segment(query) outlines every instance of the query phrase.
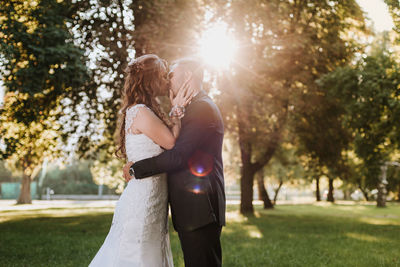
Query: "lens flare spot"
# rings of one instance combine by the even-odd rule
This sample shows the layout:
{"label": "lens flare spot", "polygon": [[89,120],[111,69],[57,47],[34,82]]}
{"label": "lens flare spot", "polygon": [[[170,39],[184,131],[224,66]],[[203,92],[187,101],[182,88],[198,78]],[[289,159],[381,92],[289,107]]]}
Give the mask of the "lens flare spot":
{"label": "lens flare spot", "polygon": [[199,177],[203,177],[208,175],[209,174],[210,174],[213,169],[213,157],[210,155],[204,152],[200,151],[196,151],[192,157],[190,158],[188,162],[189,168],[192,174]]}
{"label": "lens flare spot", "polygon": [[200,186],[198,185],[197,184],[194,188],[193,192],[197,194],[201,192]]}
{"label": "lens flare spot", "polygon": [[204,191],[201,186],[200,184],[195,184],[193,185],[194,184],[187,186],[187,190],[192,193],[196,194],[200,194],[204,193]]}
{"label": "lens flare spot", "polygon": [[198,166],[196,170],[197,173],[202,174],[204,172],[204,168],[202,166]]}

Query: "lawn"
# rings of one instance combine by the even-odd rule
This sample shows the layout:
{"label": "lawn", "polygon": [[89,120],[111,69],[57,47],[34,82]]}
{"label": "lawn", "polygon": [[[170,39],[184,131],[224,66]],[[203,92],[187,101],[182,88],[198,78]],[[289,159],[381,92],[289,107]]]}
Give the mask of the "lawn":
{"label": "lawn", "polygon": [[[256,206],[256,215],[252,217],[244,217],[238,214],[238,205],[228,205],[227,224],[222,233],[223,259],[224,266],[392,266],[400,266],[400,205],[391,203],[386,209],[379,209],[372,205],[345,205],[321,203],[312,205],[279,205],[273,210],[263,210],[260,206]],[[108,232],[112,217],[113,208],[91,207],[83,207],[54,208],[31,210],[9,210],[0,212],[0,266],[87,266],[98,250]],[[171,228],[171,239],[175,266],[184,266],[177,235]]]}

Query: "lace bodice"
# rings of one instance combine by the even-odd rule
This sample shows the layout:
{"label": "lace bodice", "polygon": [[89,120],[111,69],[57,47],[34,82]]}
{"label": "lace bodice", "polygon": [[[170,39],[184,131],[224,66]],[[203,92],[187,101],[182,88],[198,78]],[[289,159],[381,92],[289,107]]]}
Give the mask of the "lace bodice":
{"label": "lace bodice", "polygon": [[137,114],[141,108],[146,108],[150,110],[146,105],[142,104],[137,104],[130,107],[126,110],[125,126],[125,142],[126,150],[128,161],[132,161],[135,162],[147,158],[155,156],[161,153],[164,150],[152,140],[144,134],[135,134],[130,132],[129,129],[132,125]]}

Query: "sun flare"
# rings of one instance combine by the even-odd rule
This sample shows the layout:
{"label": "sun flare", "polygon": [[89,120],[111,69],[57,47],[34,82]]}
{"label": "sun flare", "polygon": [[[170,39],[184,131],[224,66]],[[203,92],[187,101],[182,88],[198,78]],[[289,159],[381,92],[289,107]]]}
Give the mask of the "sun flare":
{"label": "sun flare", "polygon": [[237,45],[235,39],[229,34],[227,25],[223,23],[219,23],[204,31],[199,41],[199,55],[205,62],[207,64],[214,68],[219,69],[226,69],[231,63],[234,58],[235,54],[237,50]]}

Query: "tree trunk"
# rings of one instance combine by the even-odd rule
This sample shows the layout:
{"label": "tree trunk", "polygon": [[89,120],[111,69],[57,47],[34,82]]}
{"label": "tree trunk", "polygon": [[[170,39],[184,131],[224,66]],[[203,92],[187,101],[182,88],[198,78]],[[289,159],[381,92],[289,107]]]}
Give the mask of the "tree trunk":
{"label": "tree trunk", "polygon": [[274,207],[273,204],[270,199],[267,191],[266,190],[264,183],[264,178],[259,172],[257,175],[257,181],[258,189],[259,193],[264,204],[264,209],[271,209]]}
{"label": "tree trunk", "polygon": [[369,201],[369,197],[367,192],[368,191],[364,190],[360,185],[359,188],[361,191],[366,201]]}
{"label": "tree trunk", "polygon": [[332,202],[334,202],[334,197],[333,193],[334,195],[333,179],[329,178],[329,189],[327,199],[327,201]]}
{"label": "tree trunk", "polygon": [[383,165],[382,167],[381,165],[381,174],[377,187],[378,191],[377,200],[377,207],[386,207],[386,203],[387,187],[386,189],[387,182],[386,178],[387,172],[387,165]]}
{"label": "tree trunk", "polygon": [[351,200],[351,191],[347,188],[345,189],[344,190],[344,200]]}
{"label": "tree trunk", "polygon": [[251,166],[248,166],[251,164],[245,164],[244,162],[241,172],[241,196],[240,213],[243,214],[252,214],[254,213],[254,209],[252,201],[253,201],[253,194],[254,176],[255,172],[251,170]]}
{"label": "tree trunk", "polygon": [[265,186],[262,185],[264,184],[260,184],[259,180],[261,175],[257,175],[256,173],[257,177],[257,182],[258,196],[258,200],[263,201],[263,190],[265,190]]}
{"label": "tree trunk", "polygon": [[31,179],[29,175],[23,174],[23,181],[22,179],[20,194],[17,201],[17,204],[30,204],[32,203],[31,198],[31,192],[30,187]]}
{"label": "tree trunk", "polygon": [[316,201],[321,201],[320,188],[320,177],[316,177]]}
{"label": "tree trunk", "polygon": [[379,182],[378,187],[377,203],[377,207],[386,207],[386,189],[384,184],[380,183]]}
{"label": "tree trunk", "polygon": [[398,188],[398,192],[397,201],[400,202],[400,184],[399,182]]}
{"label": "tree trunk", "polygon": [[253,199],[253,194],[254,176],[256,172],[261,170],[270,160],[275,152],[280,142],[283,128],[285,124],[287,116],[287,109],[288,101],[285,102],[285,111],[270,136],[270,140],[265,146],[265,150],[256,162],[252,163],[252,141],[248,134],[249,124],[249,114],[251,114],[252,106],[253,102],[249,98],[237,97],[237,102],[240,106],[249,108],[249,113],[241,109],[238,115],[238,128],[239,144],[241,155],[242,168],[241,169],[241,195],[240,214],[254,214],[254,208],[252,203]]}
{"label": "tree trunk", "polygon": [[274,201],[273,199],[273,204],[276,205],[277,198],[280,190],[283,184],[283,182],[281,179],[277,189],[275,190]]}

